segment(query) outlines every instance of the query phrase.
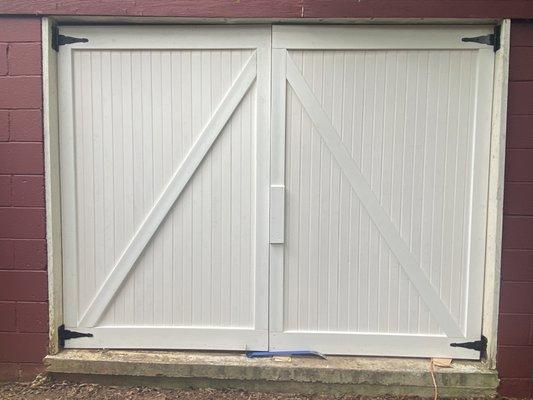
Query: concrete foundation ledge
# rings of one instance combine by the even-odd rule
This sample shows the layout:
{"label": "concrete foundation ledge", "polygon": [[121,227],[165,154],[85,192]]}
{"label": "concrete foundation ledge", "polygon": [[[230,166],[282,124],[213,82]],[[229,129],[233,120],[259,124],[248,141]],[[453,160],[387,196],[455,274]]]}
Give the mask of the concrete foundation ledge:
{"label": "concrete foundation ledge", "polygon": [[[179,388],[200,387],[243,389],[253,391],[339,395],[347,394],[372,396],[383,395],[398,395],[433,396],[433,383],[430,372],[428,359],[420,359],[332,356],[325,360],[310,358],[293,358],[289,361],[276,361],[272,359],[248,359],[242,353],[111,350],[80,350],[68,349],[45,358],[48,372],[52,378],[113,384],[138,385]],[[490,369],[482,362],[454,361],[451,368],[435,368],[435,377],[440,397],[483,397],[495,395],[498,382],[497,372]]]}

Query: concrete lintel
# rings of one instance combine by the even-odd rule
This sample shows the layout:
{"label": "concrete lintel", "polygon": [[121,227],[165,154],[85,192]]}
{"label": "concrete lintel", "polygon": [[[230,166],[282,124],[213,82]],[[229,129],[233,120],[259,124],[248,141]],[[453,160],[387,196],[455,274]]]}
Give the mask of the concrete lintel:
{"label": "concrete lintel", "polygon": [[[294,358],[289,362],[281,362],[270,359],[248,359],[241,353],[186,352],[165,351],[83,350],[70,349],[46,357],[47,369],[51,376],[75,380],[92,381],[120,384],[172,387],[197,387],[234,388],[275,392],[290,392],[313,394],[408,395],[428,396],[433,394],[433,385],[429,369],[429,359],[419,359],[360,357],[330,357],[326,360],[310,358]],[[497,373],[481,362],[456,361],[451,368],[435,368],[435,375],[440,397],[450,397],[488,396],[494,395],[498,382]]]}

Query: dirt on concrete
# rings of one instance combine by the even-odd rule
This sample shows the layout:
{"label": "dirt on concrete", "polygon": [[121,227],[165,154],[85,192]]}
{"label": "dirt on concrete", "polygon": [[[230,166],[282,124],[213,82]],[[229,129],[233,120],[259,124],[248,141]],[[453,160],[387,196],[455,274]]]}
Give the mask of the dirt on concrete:
{"label": "dirt on concrete", "polygon": [[[125,399],[132,400],[172,400],[176,399],[199,400],[310,400],[329,400],[334,398],[323,396],[313,396],[281,394],[256,393],[234,390],[194,389],[187,390],[179,389],[162,389],[143,387],[131,387],[105,386],[99,384],[46,381],[37,384],[33,383],[11,383],[0,385],[0,399],[5,400],[18,399],[31,400],[84,400],[88,399],[121,400]],[[363,397],[349,397],[335,398],[346,400],[364,399]],[[382,400],[388,399],[383,396]]]}
{"label": "dirt on concrete", "polygon": [[32,382],[26,382],[0,383],[0,399],[12,400],[16,399],[33,400],[86,400],[90,399],[101,400],[173,400],[177,399],[184,400],[295,400],[390,400],[419,399],[415,397],[406,397],[386,396],[382,397],[348,396],[334,397],[328,396],[261,393],[235,390],[197,389],[163,389],[144,387],[133,387],[111,386],[89,383],[78,383],[62,381],[53,381],[44,376],[39,376]]}

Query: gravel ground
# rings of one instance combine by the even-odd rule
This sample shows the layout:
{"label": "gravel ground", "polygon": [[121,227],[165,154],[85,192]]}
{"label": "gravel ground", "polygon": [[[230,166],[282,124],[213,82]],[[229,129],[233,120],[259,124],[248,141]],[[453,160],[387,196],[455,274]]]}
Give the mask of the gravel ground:
{"label": "gravel ground", "polygon": [[408,397],[374,397],[348,396],[336,397],[261,393],[232,390],[199,389],[191,390],[169,389],[161,389],[142,387],[128,387],[106,386],[98,384],[49,381],[45,376],[39,376],[32,382],[5,383],[0,385],[0,399],[47,400],[64,400],[71,399],[82,400],[91,399],[116,400],[120,399],[137,400],[167,400],[176,399],[199,400],[318,400],[404,400]]}
{"label": "gravel ground", "polygon": [[[192,390],[168,389],[161,389],[142,387],[122,387],[85,383],[57,382],[44,382],[39,384],[25,383],[11,383],[0,386],[0,399],[51,400],[58,400],[75,399],[79,400],[94,399],[116,400],[120,399],[137,400],[146,400],[150,399],[159,400],[181,399],[194,400],[281,400],[329,400],[334,398],[323,396],[308,396],[285,394],[252,393],[243,391],[231,390],[198,389]],[[365,399],[359,396],[341,397],[341,399],[346,400]],[[381,400],[395,399],[382,397]]]}

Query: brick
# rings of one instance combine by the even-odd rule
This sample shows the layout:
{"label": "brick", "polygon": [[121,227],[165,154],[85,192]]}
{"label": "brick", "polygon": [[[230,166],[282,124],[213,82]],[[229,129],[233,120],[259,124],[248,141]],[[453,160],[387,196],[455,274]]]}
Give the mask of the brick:
{"label": "brick", "polygon": [[533,282],[511,282],[505,281],[501,283],[500,300],[500,314],[509,313],[518,313],[533,314],[533,301],[530,300],[533,292]]}
{"label": "brick", "polygon": [[15,303],[0,303],[0,331],[6,332],[11,331],[17,331],[17,312],[16,307],[17,307]]}
{"label": "brick", "polygon": [[530,361],[533,360],[533,346],[501,346],[498,348],[497,359],[497,363],[501,378],[531,378],[533,375],[533,363]]}
{"label": "brick", "polygon": [[45,369],[43,364],[41,363],[24,363],[20,364],[20,380],[25,381],[32,381],[38,374],[43,373]]}
{"label": "brick", "polygon": [[12,181],[12,206],[24,206],[43,207],[45,206],[44,195],[44,176],[13,176]]}
{"label": "brick", "polygon": [[13,269],[14,259],[13,242],[10,240],[0,240],[0,270]]}
{"label": "brick", "polygon": [[504,216],[503,223],[503,230],[502,247],[505,249],[520,249],[533,250],[533,217],[521,216]]}
{"label": "brick", "polygon": [[533,183],[508,183],[505,185],[504,204],[504,213],[508,215],[533,215]]}
{"label": "brick", "polygon": [[501,379],[498,389],[498,393],[502,396],[517,398],[527,398],[533,395],[531,389],[533,386],[533,378],[531,379]]}
{"label": "brick", "polygon": [[9,139],[10,132],[9,131],[9,111],[5,110],[0,110],[0,141],[8,141]]}
{"label": "brick", "polygon": [[41,76],[5,76],[0,78],[0,108],[9,109],[17,109],[32,108],[37,109],[42,107],[42,101]]}
{"label": "brick", "polygon": [[45,333],[48,332],[48,303],[17,303],[17,323],[19,332]]}
{"label": "brick", "polygon": [[43,145],[40,143],[10,143],[0,143],[0,174],[43,174],[44,169],[43,162]]}
{"label": "brick", "polygon": [[533,65],[533,47],[513,47],[510,51],[509,78],[511,81],[528,80],[533,80],[533,68],[530,67]]}
{"label": "brick", "polygon": [[45,237],[45,210],[42,208],[0,208],[0,238],[27,239],[40,239]]}
{"label": "brick", "polygon": [[12,177],[8,175],[0,175],[0,207],[9,206],[12,204],[11,201],[12,183],[11,185]]}
{"label": "brick", "polygon": [[533,24],[525,22],[513,21],[511,25],[511,46],[533,46]]}
{"label": "brick", "polygon": [[505,172],[505,178],[506,182],[513,182],[520,181],[533,182],[533,149],[507,149]]}
{"label": "brick", "polygon": [[530,328],[532,316],[528,315],[515,315],[501,314],[499,319],[498,328],[498,344],[503,345],[528,345],[530,340]]}
{"label": "brick", "polygon": [[509,115],[507,123],[507,149],[516,148],[520,149],[533,148],[533,115]]}
{"label": "brick", "polygon": [[41,41],[41,26],[39,18],[4,17],[1,17],[0,24],[0,42],[28,42],[32,41],[39,42]]}
{"label": "brick", "polygon": [[533,282],[533,250],[518,250],[506,249],[502,251],[501,270],[501,276],[503,281],[520,281],[524,282],[528,281]]}
{"label": "brick", "polygon": [[0,333],[0,361],[37,363],[41,363],[46,354],[48,341],[48,335],[41,333]]}
{"label": "brick", "polygon": [[46,241],[44,240],[13,240],[13,267],[18,270],[44,270],[47,264]]}
{"label": "brick", "polygon": [[10,141],[43,141],[43,133],[42,110],[13,110],[10,114]]}
{"label": "brick", "polygon": [[508,113],[511,115],[530,114],[529,115],[533,114],[533,81],[526,81],[522,82],[509,82]]}
{"label": "brick", "polygon": [[47,276],[45,271],[0,271],[0,301],[29,301],[42,302],[47,301]]}
{"label": "brick", "polygon": [[8,53],[8,47],[6,43],[0,43],[0,75],[6,75],[8,72],[8,57],[7,59]]}
{"label": "brick", "polygon": [[529,333],[529,344],[532,345],[533,345],[533,314],[531,317]]}
{"label": "brick", "polygon": [[41,75],[41,43],[12,43],[9,45],[8,56],[8,67],[9,75]]}
{"label": "brick", "polygon": [[19,379],[19,365],[15,363],[12,363],[9,362],[5,363],[0,363],[0,381],[14,381]]}

